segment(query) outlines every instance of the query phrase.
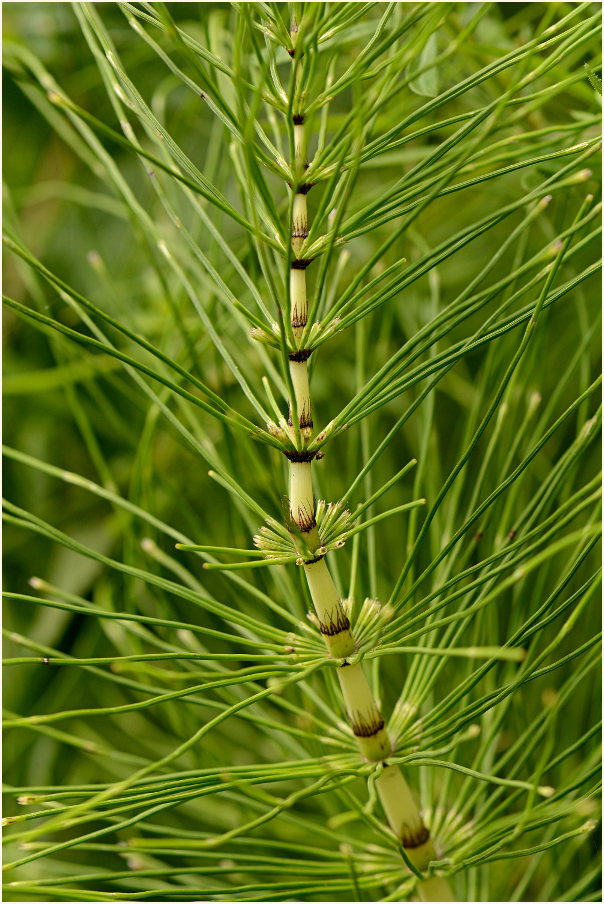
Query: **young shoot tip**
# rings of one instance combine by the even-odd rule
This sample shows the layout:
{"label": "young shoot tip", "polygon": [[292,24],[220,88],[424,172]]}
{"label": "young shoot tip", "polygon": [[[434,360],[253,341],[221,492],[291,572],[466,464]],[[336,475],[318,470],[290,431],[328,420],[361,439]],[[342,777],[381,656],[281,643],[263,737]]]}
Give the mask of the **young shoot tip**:
{"label": "young shoot tip", "polygon": [[528,404],[529,409],[531,412],[539,406],[542,400],[542,395],[537,391],[535,391],[530,394]]}
{"label": "young shoot tip", "polygon": [[545,209],[550,203],[552,199],[552,195],[548,193],[540,202],[538,208],[541,211]]}
{"label": "young shoot tip", "polygon": [[144,537],[140,542],[141,548],[146,552],[152,552],[156,550],[157,546],[153,540],[148,537]]}
{"label": "young shoot tip", "polygon": [[580,436],[584,437],[588,435],[593,429],[597,422],[597,418],[593,417],[585,422],[580,432]]}
{"label": "young shoot tip", "polygon": [[552,242],[548,250],[548,256],[554,257],[558,255],[562,250],[565,244],[561,240],[557,240]]}
{"label": "young shoot tip", "polygon": [[591,178],[592,174],[592,170],[588,168],[585,168],[570,176],[569,181],[568,179],[569,184],[579,184],[584,182]]}
{"label": "young shoot tip", "polygon": [[537,790],[540,796],[545,797],[543,798],[548,798],[552,797],[555,793],[555,788],[551,786],[539,786]]}
{"label": "young shoot tip", "polygon": [[42,590],[46,585],[44,581],[40,577],[33,576],[28,580],[28,584],[33,588],[37,590]]}

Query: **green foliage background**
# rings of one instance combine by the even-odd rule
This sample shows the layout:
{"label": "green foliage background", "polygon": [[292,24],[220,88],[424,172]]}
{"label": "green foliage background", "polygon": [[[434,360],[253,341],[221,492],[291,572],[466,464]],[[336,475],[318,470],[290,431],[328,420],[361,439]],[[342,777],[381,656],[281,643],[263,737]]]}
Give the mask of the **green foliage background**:
{"label": "green foliage background", "polygon": [[[20,838],[53,810],[81,801],[167,755],[216,714],[290,674],[290,657],[279,652],[265,669],[238,647],[237,630],[201,606],[78,553],[50,535],[10,524],[4,537],[5,587],[16,594],[35,595],[27,580],[37,575],[43,597],[70,604],[62,610],[14,598],[8,602],[6,656],[37,659],[7,666],[4,683],[7,717],[102,708],[106,715],[67,715],[59,722],[10,726],[4,745],[5,815],[21,818],[24,794],[35,795],[26,820],[6,831],[11,861],[25,861],[9,874],[4,900],[99,900],[141,896],[156,900],[401,900],[413,892],[395,848],[366,813],[368,768],[360,766],[328,668],[250,709],[225,721],[163,770],[173,805],[145,817],[163,784],[145,785],[145,802],[133,806],[126,790],[88,814],[88,822]],[[202,572],[201,558],[175,551],[161,524],[199,543],[248,548],[260,521],[208,476],[208,467],[114,358],[33,327],[10,308],[4,322],[4,442],[23,456],[5,458],[4,488],[10,502],[106,557],[197,589],[285,635],[292,627],[266,605],[269,597],[304,623],[308,602],[296,566],[242,573]],[[472,715],[470,702],[512,680],[519,662],[502,658],[465,699],[469,716],[446,744],[409,726],[399,753],[418,760],[409,770],[451,865],[473,862],[455,878],[459,900],[599,900],[597,816],[599,698],[597,644],[600,615],[595,582],[569,631],[563,628],[568,612],[541,629],[538,651],[559,640],[544,664],[553,668],[520,688],[497,726],[496,709]],[[197,316],[179,279],[146,235],[138,213],[117,195],[107,161],[76,134],[21,47],[48,72],[76,105],[119,131],[119,125],[73,8],[65,3],[4,4],[4,224],[53,274],[195,373],[235,410],[259,420]],[[596,269],[543,314],[534,342],[490,425],[417,550],[413,577],[427,569],[470,512],[465,506],[481,473],[480,502],[491,492],[514,467],[583,392],[584,398],[536,456],[520,483],[464,535],[452,573],[476,563],[523,527],[520,518],[567,455],[572,463],[553,489],[543,519],[598,476],[598,391],[586,393],[599,373],[599,284]],[[537,83],[547,101],[523,106],[462,172],[465,177],[586,141],[592,143],[536,225],[493,268],[491,284],[545,246],[555,258],[558,236],[572,224],[588,192],[598,197],[598,96],[583,66],[599,72],[597,36],[589,32],[582,43]],[[326,425],[377,370],[425,324],[454,301],[520,222],[520,212],[490,229],[400,292],[359,324],[339,333],[312,358],[315,424]],[[353,503],[357,504],[416,456],[419,468],[388,492],[391,508],[423,495],[431,506],[492,399],[519,341],[517,329],[460,357],[380,457]],[[133,31],[118,3],[96,6],[129,77],[184,152],[237,209],[241,209],[225,127]],[[569,15],[575,4],[488,4],[461,49],[437,67],[428,65],[478,13],[481,4],[433,4],[428,42],[413,30],[427,71],[410,76],[402,109],[413,109]],[[411,266],[430,250],[555,174],[569,160],[553,157],[429,203],[370,273],[376,276],[404,256]],[[260,398],[269,359],[278,382],[279,355],[253,344],[181,240],[134,152],[100,135],[110,160],[195,283],[205,309]],[[564,528],[576,545],[562,544],[509,586],[453,646],[498,646],[568,573],[569,562],[592,537],[597,500]],[[287,483],[284,457],[225,427],[146,380],[239,484],[276,518]],[[334,566],[345,595],[350,567],[356,596],[388,600],[424,515],[386,519],[339,554]],[[426,385],[418,383],[333,439],[324,462],[315,468],[319,497],[339,500],[377,445]],[[4,294],[75,330],[91,334],[75,311],[15,254],[4,263]],[[354,201],[368,204],[452,133],[443,127],[363,165]],[[181,28],[232,58],[236,11],[224,4],[168,4]],[[437,657],[425,656],[420,677],[406,687],[424,717],[482,663],[453,657],[430,679]],[[196,242],[244,305],[252,310],[243,285],[190,207],[178,208]],[[374,659],[372,675],[389,715],[409,673],[410,657],[400,654]],[[389,220],[348,241],[339,278],[345,286],[394,229]],[[264,285],[251,237],[220,211],[208,209],[213,222],[257,285]],[[487,104],[508,86],[506,71],[426,117],[426,124]],[[129,662],[118,657],[159,651],[144,630],[175,651],[239,654],[231,661]],[[110,710],[214,679],[226,670],[227,687],[119,713]],[[85,605],[180,623],[128,633],[123,621],[91,617],[76,608]],[[433,342],[421,362],[475,333],[487,316],[480,311]],[[559,284],[587,272],[597,258],[597,236],[563,266]],[[522,791],[429,765],[429,757],[526,784]],[[540,741],[517,768],[496,763],[532,726]],[[94,482],[110,495],[107,499],[25,460],[23,454]],[[568,583],[565,599],[586,585],[599,566],[596,546]],[[522,836],[544,785],[565,791]],[[335,98],[329,128],[338,129],[363,83]],[[52,655],[114,661],[77,667],[40,664]],[[360,23],[337,66],[354,59],[366,36]],[[266,180],[285,220],[286,188],[273,173]],[[307,789],[336,766],[351,782]],[[186,624],[232,633],[231,639],[195,638]],[[457,822],[457,800],[481,787],[472,809]],[[40,850],[97,830],[100,835],[38,857]],[[496,802],[511,819],[495,836],[490,814]],[[386,5],[368,3],[363,22],[376,24]],[[160,520],[151,524],[116,502],[119,497]],[[447,647],[443,631],[408,642]],[[177,206],[179,188],[168,179],[165,190]],[[254,675],[238,684],[234,672],[255,667]],[[597,18],[599,7],[586,3],[580,16]],[[133,343],[118,346],[153,364]],[[309,195],[311,222],[319,196]],[[590,419],[590,442],[579,442]],[[318,643],[306,662],[319,662]],[[423,4],[401,4],[406,15]]]}

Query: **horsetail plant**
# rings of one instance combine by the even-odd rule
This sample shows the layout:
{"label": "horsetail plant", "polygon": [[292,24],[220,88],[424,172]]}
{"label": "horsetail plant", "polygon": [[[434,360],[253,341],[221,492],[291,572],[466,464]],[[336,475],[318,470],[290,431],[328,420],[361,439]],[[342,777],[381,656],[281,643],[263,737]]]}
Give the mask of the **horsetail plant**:
{"label": "horsetail plant", "polygon": [[[313,184],[305,180],[308,168],[306,119],[301,62],[304,46],[297,23],[294,19],[290,28],[291,48],[286,48],[292,59],[294,90],[288,104],[293,126],[292,195],[291,245],[295,256],[288,261],[290,269],[289,316],[294,344],[287,348],[292,391],[289,407],[288,430],[293,447],[284,453],[289,462],[289,516],[302,538],[300,553],[320,632],[324,637],[329,655],[340,662],[336,672],[352,727],[362,755],[367,761],[381,763],[383,767],[375,784],[390,827],[401,842],[408,857],[418,870],[426,869],[430,862],[437,859],[435,850],[412,795],[399,767],[386,762],[394,751],[384,721],[360,662],[348,661],[358,652],[348,617],[325,560],[327,551],[317,525],[311,467],[320,450],[308,451],[313,431],[312,407],[307,364],[313,349],[304,346],[303,341],[308,325],[308,305],[306,271],[313,259],[301,256],[309,235],[307,196]],[[430,877],[419,884],[422,897],[427,900],[453,900],[446,880]]]}
{"label": "horsetail plant", "polygon": [[[592,690],[599,659],[597,620],[599,483],[594,449],[601,425],[596,368],[600,218],[597,173],[600,8],[594,5],[526,4],[518,12],[484,4],[383,3],[42,4],[30,20],[17,3],[6,15],[5,77],[60,145],[78,179],[37,182],[12,160],[5,194],[6,306],[15,349],[33,363],[28,374],[18,362],[5,382],[8,404],[23,397],[22,413],[9,406],[5,455],[11,501],[5,501],[15,622],[5,664],[33,676],[9,688],[5,900],[544,900],[597,900],[599,867],[591,842],[599,784],[597,709]],[[33,236],[27,208],[48,203],[77,212],[79,235],[68,218]],[[75,66],[56,77],[57,59],[39,43],[39,34],[71,35]],[[96,246],[75,264],[80,240]],[[47,412],[37,396],[62,399]]]}

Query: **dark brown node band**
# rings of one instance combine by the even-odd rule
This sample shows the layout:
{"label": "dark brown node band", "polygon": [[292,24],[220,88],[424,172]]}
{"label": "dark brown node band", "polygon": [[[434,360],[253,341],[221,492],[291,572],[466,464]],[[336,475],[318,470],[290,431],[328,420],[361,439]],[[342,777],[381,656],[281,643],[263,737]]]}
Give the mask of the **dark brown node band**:
{"label": "dark brown node band", "polygon": [[304,114],[293,114],[292,116],[292,120],[295,126],[296,125],[300,125],[304,123],[305,118]]}
{"label": "dark brown node band", "polygon": [[[308,400],[303,405],[298,414],[300,427],[313,427],[310,401]],[[289,414],[288,419],[288,425],[293,426],[291,403],[288,407]]]}
{"label": "dark brown node band", "polygon": [[293,221],[292,238],[304,238],[304,239],[308,237],[308,220],[304,221],[300,219],[297,219]]}
{"label": "dark brown node band", "polygon": [[289,354],[289,360],[293,362],[302,363],[308,360],[308,359],[312,353],[312,348],[311,350],[305,349],[300,349],[295,352]]}
{"label": "dark brown node band", "polygon": [[337,611],[335,620],[332,613],[330,613],[328,624],[320,623],[320,630],[321,634],[329,636],[334,636],[342,632],[350,629],[350,623],[348,618],[343,609],[339,608]]}
{"label": "dark brown node band", "polygon": [[[307,183],[297,184],[295,191],[296,194],[306,195],[316,183],[307,182]],[[293,187],[293,183],[287,180],[287,184],[291,190]],[[308,163],[305,163],[305,169],[309,168],[308,167]]]}
{"label": "dark brown node band", "polygon": [[[309,427],[312,431],[313,425],[312,418],[310,414],[301,413],[299,421],[300,427]],[[289,411],[289,416],[287,422],[288,427],[293,427],[294,423],[292,419],[291,407]]]}
{"label": "dark brown node band", "polygon": [[[310,533],[316,526],[314,507],[314,502],[310,505],[298,504],[295,510],[290,501],[290,516],[295,527],[302,533]],[[291,529],[292,523],[287,526]]]}
{"label": "dark brown node band", "polygon": [[[291,265],[291,269],[298,270],[305,270],[312,262],[314,258],[300,258],[292,260]],[[302,237],[301,235],[295,237]],[[294,234],[292,232],[292,237]]]}
{"label": "dark brown node band", "polygon": [[307,325],[308,319],[306,311],[304,311],[301,315],[298,311],[297,305],[293,306],[291,324],[293,328],[303,327]]}
{"label": "dark brown node band", "polygon": [[385,722],[381,715],[378,718],[369,722],[363,721],[358,722],[352,721],[352,727],[354,735],[358,737],[373,737],[384,728]]}
{"label": "dark brown node band", "polygon": [[411,849],[416,848],[426,843],[430,838],[430,832],[428,828],[422,825],[421,829],[415,833],[404,833],[400,839],[402,844],[405,849]]}
{"label": "dark brown node band", "polygon": [[299,509],[298,514],[299,521],[296,523],[301,533],[308,533],[313,530],[316,526],[316,522],[314,514],[309,515],[305,514],[301,514]]}
{"label": "dark brown node band", "polygon": [[318,455],[317,451],[299,451],[295,450],[291,451],[287,451],[283,450],[283,453],[288,460],[293,463],[307,463],[313,461]]}

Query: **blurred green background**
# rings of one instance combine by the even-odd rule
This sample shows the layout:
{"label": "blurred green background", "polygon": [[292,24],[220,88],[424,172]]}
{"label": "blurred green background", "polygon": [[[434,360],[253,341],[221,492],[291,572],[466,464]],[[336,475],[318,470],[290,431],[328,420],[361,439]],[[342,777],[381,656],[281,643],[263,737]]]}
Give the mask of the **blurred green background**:
{"label": "blurred green background", "polygon": [[[110,487],[201,541],[249,546],[250,532],[183,440],[149,404],[117,362],[41,333],[4,311],[4,442],[22,452]],[[94,156],[83,149],[75,131],[55,130],[45,118],[57,117],[44,94],[30,85],[25,91],[8,69],[3,82],[4,219],[47,266],[100,307],[112,313],[163,349],[175,344],[175,311],[189,331],[200,369],[214,390],[248,416],[239,388],[200,329],[181,289],[158,278],[158,269],[124,203],[110,190]],[[139,545],[150,529],[95,497],[40,472],[5,459],[4,495],[78,540],[109,556],[148,567],[148,560]],[[131,78],[192,160],[234,196],[227,155],[206,155],[217,128],[208,109],[162,67],[145,43],[135,40],[116,3],[97,5]],[[117,127],[96,66],[68,3],[7,4],[3,6],[4,41],[22,44],[41,61],[76,104]],[[34,574],[63,590],[109,607],[162,614],[164,605],[147,589],[143,600],[134,582],[39,536],[9,526],[4,535],[5,587],[28,594],[28,581]],[[449,302],[476,272],[477,265],[510,231],[504,223],[420,281],[370,322],[366,345],[366,373],[371,374],[426,318],[426,309]],[[526,399],[537,389],[546,400],[556,389],[558,377],[597,318],[599,284],[594,277],[577,290],[578,301],[547,310],[547,337],[556,336],[556,344],[537,338],[508,428],[511,436],[523,419]],[[77,670],[47,670],[25,665],[4,681],[5,707],[21,714],[123,701],[120,687],[81,681]],[[452,219],[460,227],[506,201],[520,177],[524,187],[539,183],[549,171],[547,164],[490,183],[488,195],[480,187],[465,194],[462,207],[454,195],[427,210],[403,242],[392,248],[386,264],[404,254],[411,261],[446,236]],[[458,456],[464,413],[474,401],[476,376],[483,378],[487,349],[473,353],[443,379],[436,396],[434,451],[425,494],[432,499]],[[13,731],[4,749],[5,781],[17,785],[91,781],[90,761],[52,735]],[[84,617],[12,602],[4,621],[9,630],[76,656],[103,655],[112,627]],[[286,469],[262,448],[243,452],[217,424],[205,424],[210,439],[242,484],[253,474],[254,493],[277,516]],[[351,331],[329,345],[339,369],[331,369],[321,357],[312,381],[318,421],[325,424],[353,394],[357,348]],[[170,722],[154,715],[143,721],[134,716],[86,725],[81,735],[135,755],[141,746],[165,745]],[[508,21],[529,33],[546,6],[560,16],[569,4],[496,4],[480,25],[480,46],[502,50],[512,45]],[[13,298],[59,316],[68,325],[78,329],[80,319],[14,257],[4,261],[4,291]],[[363,455],[359,430],[338,438],[317,476],[329,486],[330,498],[339,498]],[[117,167],[139,201],[165,232],[172,230],[136,157],[119,146],[106,144]],[[422,423],[412,419],[381,461],[374,477],[378,486],[416,453]],[[168,4],[175,18],[200,37],[230,14],[225,4]],[[398,569],[387,551],[406,549],[406,527],[387,523],[378,548],[379,594],[387,597]],[[567,110],[594,111],[594,93],[586,78],[552,99],[546,115],[563,120]],[[599,191],[598,175],[555,203],[538,239],[555,235],[586,190]],[[586,404],[535,462],[534,488],[592,409]],[[370,418],[370,436],[382,437],[409,402],[398,399]],[[401,159],[382,162],[364,175],[367,195],[400,172]],[[588,726],[601,707],[598,694],[581,693],[575,703],[576,722]],[[597,329],[581,363],[582,383],[599,371],[599,339]],[[353,271],[387,232],[355,240],[350,247]],[[220,223],[252,268],[248,247],[231,224]],[[574,645],[592,632],[598,613],[592,608],[589,623],[577,625]],[[221,576],[207,576],[203,582],[220,599],[227,585]],[[183,621],[195,621],[198,611],[179,600],[173,607]],[[594,446],[582,464],[586,472],[596,472],[600,453]],[[392,506],[409,499],[409,485],[393,491]],[[595,834],[581,856],[588,863],[599,845]],[[593,248],[586,248],[575,264],[578,270],[593,259]],[[557,405],[561,412],[575,397],[570,385]],[[7,640],[7,656],[23,655],[23,647]],[[477,4],[459,4],[454,14],[462,18]],[[539,711],[546,682],[529,705]],[[535,111],[532,128],[546,124],[542,110]],[[184,715],[175,732],[186,732],[189,716]],[[269,591],[268,578],[258,575],[258,586]],[[85,853],[71,853],[75,861],[85,862]],[[222,315],[217,303],[214,314],[220,327]],[[500,371],[487,375],[495,387]],[[474,326],[465,324],[458,336],[466,335]],[[261,362],[251,363],[261,377]],[[504,340],[513,349],[515,337]]]}

